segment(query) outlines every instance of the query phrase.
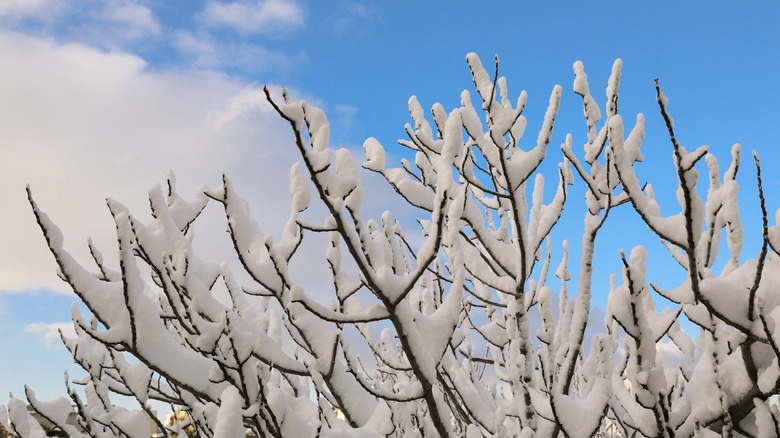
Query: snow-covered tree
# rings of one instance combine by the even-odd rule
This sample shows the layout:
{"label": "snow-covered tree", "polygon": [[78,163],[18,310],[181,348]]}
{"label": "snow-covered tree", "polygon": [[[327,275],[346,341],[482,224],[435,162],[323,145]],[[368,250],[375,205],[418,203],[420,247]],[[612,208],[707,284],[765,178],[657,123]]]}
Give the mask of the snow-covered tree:
{"label": "snow-covered tree", "polygon": [[[526,140],[525,91],[512,104],[504,77],[488,73],[475,53],[466,57],[478,95],[463,91],[460,106],[448,112],[439,103],[432,106],[430,120],[414,96],[408,101],[412,120],[401,143],[413,152],[414,163],[402,159],[400,168],[387,168],[385,149],[375,138],[366,140],[363,169],[380,174],[417,214],[419,227],[411,235],[391,212],[367,219],[361,209],[366,193],[362,172],[348,149],[330,150],[328,122],[322,110],[287,96],[278,102],[266,91],[269,103],[290,125],[301,160],[290,172],[290,216],[278,242],[257,225],[227,176],[216,189],[201,189],[193,202],[180,198],[172,175],[149,195],[153,219],[143,222],[115,200],[107,203],[116,223],[119,265],[111,269],[90,242],[97,273],[81,265],[64,248],[61,233],[30,196],[30,202],[62,276],[90,311],[86,316],[74,305],[72,315],[78,337],[62,340],[89,377],[66,385],[69,396],[42,403],[28,388],[26,398],[34,410],[70,435],[148,437],[145,409],[153,399],[186,411],[186,420],[158,426],[165,435],[194,430],[203,437],[260,436],[279,437],[540,436],[589,437],[600,433],[627,436],[779,436],[780,411],[769,400],[780,388],[780,329],[775,320],[780,317],[780,227],[769,227],[757,157],[758,183],[763,221],[762,250],[756,259],[741,260],[743,231],[737,200],[741,147],[734,145],[730,167],[722,175],[717,160],[703,146],[690,153],[677,141],[666,98],[656,83],[658,103],[672,142],[680,214],[662,215],[651,184],[641,185],[633,166],[643,160],[644,117],[640,114],[627,136],[617,108],[621,61],[614,62],[603,112],[591,94],[582,63],[574,63],[574,92],[582,97],[587,134],[583,157],[573,151],[571,134],[562,146],[555,194],[545,202],[545,177],[538,171],[547,153],[562,92],[556,85],[536,139]],[[608,229],[613,208],[633,209],[688,275],[679,287],[664,291],[646,278],[646,251],[642,246],[614,255],[622,260],[621,280],[612,278],[604,330],[586,342],[593,284],[593,259],[597,234]],[[569,295],[568,242],[564,240],[557,267],[553,267],[551,231],[562,215],[572,184],[582,188],[587,206],[582,236],[576,296]],[[221,203],[240,266],[205,262],[193,252],[194,224],[208,202]],[[331,282],[314,290],[305,287],[289,268],[308,235],[324,235],[323,261],[330,268]],[[12,398],[0,414],[12,434],[31,438],[45,433],[20,399]],[[110,393],[133,397],[144,408],[135,411],[112,405]],[[685,359],[672,363],[658,345],[665,338],[674,343]],[[682,315],[701,329],[693,339],[680,328]],[[722,240],[729,248],[720,273],[713,271]],[[700,168],[709,174],[706,197],[699,195]],[[77,410],[78,426],[65,423],[72,404]],[[314,198],[323,216],[307,212]],[[230,297],[220,299],[214,291],[224,286]]]}

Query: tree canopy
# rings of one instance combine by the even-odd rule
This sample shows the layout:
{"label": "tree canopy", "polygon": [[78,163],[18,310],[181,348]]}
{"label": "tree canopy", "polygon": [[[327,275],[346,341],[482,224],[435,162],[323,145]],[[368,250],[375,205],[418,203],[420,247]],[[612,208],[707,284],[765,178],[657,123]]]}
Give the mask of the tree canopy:
{"label": "tree canopy", "polygon": [[[641,183],[633,167],[644,159],[640,149],[646,130],[641,113],[629,131],[617,109],[622,61],[613,64],[604,107],[595,102],[582,63],[575,62],[573,91],[582,98],[587,137],[583,156],[574,151],[571,134],[561,146],[554,195],[545,201],[546,178],[539,169],[547,154],[563,88],[554,86],[537,138],[526,138],[525,91],[513,100],[497,67],[490,73],[474,53],[466,56],[477,94],[462,91],[460,107],[448,111],[437,102],[428,117],[415,97],[408,99],[412,121],[400,143],[412,152],[397,168],[389,167],[385,148],[373,137],[365,141],[362,171],[349,149],[331,150],[325,112],[286,94],[277,101],[266,88],[267,101],[289,125],[301,159],[290,171],[291,210],[278,242],[252,219],[248,206],[226,176],[217,188],[199,190],[192,201],[178,195],[173,174],[149,193],[152,220],[141,221],[116,200],[107,202],[117,229],[118,266],[108,266],[97,247],[89,245],[98,272],[79,264],[64,248],[62,234],[29,194],[30,203],[61,275],[90,311],[85,315],[74,305],[72,315],[78,337],[62,340],[89,377],[66,385],[68,396],[44,403],[28,388],[26,398],[34,410],[71,436],[149,436],[145,412],[153,399],[186,411],[185,421],[156,425],[164,435],[187,432],[206,437],[240,437],[248,432],[269,437],[334,436],[591,437],[598,433],[628,436],[778,436],[780,413],[770,399],[780,387],[780,333],[774,317],[780,312],[780,227],[769,226],[758,157],[754,154],[763,222],[762,230],[743,230],[738,202],[741,147],[735,144],[725,173],[705,146],[689,151],[678,142],[667,100],[656,81],[657,101],[671,141],[680,213],[662,214],[651,183]],[[612,277],[603,331],[587,341],[596,236],[622,226],[609,220],[614,208],[631,209],[669,250],[669,260],[687,271],[684,282],[672,290],[662,290],[646,277],[647,251],[640,246],[620,255],[623,270]],[[192,246],[197,218],[209,202],[221,205],[240,266],[205,262]],[[552,266],[552,232],[571,196],[584,196],[587,210],[581,232],[581,256],[576,282],[568,270],[568,240],[563,242],[559,266]],[[390,211],[369,219],[361,210],[370,188],[363,183],[364,171],[379,173],[416,214],[418,229],[409,232]],[[311,235],[326,236],[321,258],[330,270],[330,280],[314,290],[303,286],[288,267]],[[11,434],[31,438],[45,433],[20,399],[10,398],[7,411]],[[760,234],[763,248],[756,258],[741,260],[744,232]],[[142,408],[134,410],[113,405],[110,393],[133,397]],[[674,344],[684,359],[672,361],[658,343],[665,339]],[[684,332],[679,323],[683,316],[701,329],[695,337]],[[708,187],[700,190],[700,171],[706,171]],[[66,423],[74,405],[78,425]],[[306,214],[314,201],[320,214]],[[718,256],[727,259],[716,272]],[[224,286],[227,297],[214,293]]]}

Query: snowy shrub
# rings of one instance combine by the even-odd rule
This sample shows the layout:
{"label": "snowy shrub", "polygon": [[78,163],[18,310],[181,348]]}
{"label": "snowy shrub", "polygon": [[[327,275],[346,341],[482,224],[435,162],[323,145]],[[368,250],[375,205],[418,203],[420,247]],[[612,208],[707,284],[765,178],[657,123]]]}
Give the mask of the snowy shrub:
{"label": "snowy shrub", "polygon": [[[227,177],[218,188],[201,190],[193,202],[178,196],[172,176],[149,196],[153,219],[143,223],[118,202],[108,202],[117,228],[119,267],[107,267],[96,247],[90,247],[99,271],[94,275],[65,251],[60,231],[30,197],[30,202],[62,276],[90,311],[86,316],[73,306],[77,338],[63,340],[77,362],[90,374],[60,399],[41,403],[29,389],[26,397],[34,410],[70,435],[148,437],[144,413],[112,405],[110,393],[133,397],[141,407],[156,399],[186,411],[185,421],[157,425],[164,435],[194,430],[202,437],[240,437],[249,431],[264,437],[552,436],[587,437],[602,434],[629,436],[778,436],[779,412],[768,400],[780,386],[779,348],[780,286],[780,227],[769,227],[761,190],[763,248],[757,259],[740,260],[743,233],[737,201],[740,148],[735,145],[730,166],[721,174],[717,161],[704,147],[689,152],[677,142],[665,95],[658,89],[657,99],[672,141],[680,214],[662,215],[651,184],[642,185],[634,170],[644,135],[644,118],[640,114],[627,136],[617,106],[621,61],[614,63],[603,110],[590,93],[582,63],[574,63],[574,92],[582,97],[588,133],[583,157],[574,152],[568,135],[557,171],[557,189],[545,205],[545,179],[538,171],[545,158],[562,92],[556,85],[536,140],[526,140],[525,91],[512,103],[504,79],[488,73],[475,54],[466,57],[478,95],[463,91],[460,106],[448,112],[436,103],[429,120],[415,97],[408,100],[412,121],[401,144],[414,151],[414,163],[402,159],[400,168],[387,168],[384,147],[374,138],[366,140],[364,169],[380,174],[416,212],[420,228],[413,240],[390,211],[370,220],[360,210],[367,193],[359,166],[349,151],[329,149],[329,126],[323,111],[303,102],[275,101],[266,89],[269,104],[290,124],[301,159],[291,170],[291,212],[278,243],[252,220],[247,206]],[[624,267],[610,289],[604,330],[585,343],[592,293],[594,247],[597,234],[610,227],[610,213],[614,208],[633,209],[688,274],[678,288],[663,291],[646,278],[646,250],[640,246],[620,255]],[[193,224],[209,201],[221,204],[243,274],[230,265],[206,263],[192,251]],[[552,266],[550,231],[558,222],[575,181],[587,201],[582,239],[576,294],[569,295],[568,244],[564,242],[559,266]],[[326,290],[306,290],[288,268],[309,235],[321,235],[328,243],[322,253],[333,277]],[[20,400],[14,398],[0,411],[12,434],[28,438],[44,433]],[[658,342],[672,341],[684,358],[672,363]],[[681,315],[701,329],[693,339],[681,329]],[[720,272],[713,271],[721,241],[729,247]],[[706,200],[698,186],[700,169],[709,173]],[[316,221],[306,212],[314,199],[323,213]],[[73,404],[77,409],[78,427],[64,423]],[[216,299],[216,287],[226,287],[230,299]]]}

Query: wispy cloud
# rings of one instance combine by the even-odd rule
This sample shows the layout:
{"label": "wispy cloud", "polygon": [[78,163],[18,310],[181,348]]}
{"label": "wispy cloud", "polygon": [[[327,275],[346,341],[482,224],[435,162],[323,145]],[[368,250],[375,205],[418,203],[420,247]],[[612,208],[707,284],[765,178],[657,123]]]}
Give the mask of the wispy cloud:
{"label": "wispy cloud", "polygon": [[347,32],[356,23],[372,19],[378,16],[379,12],[378,8],[374,6],[368,6],[362,3],[354,2],[345,5],[341,8],[334,11],[328,22],[333,30],[339,33]]}
{"label": "wispy cloud", "polygon": [[64,0],[4,0],[0,2],[0,17],[23,18],[28,18],[47,19],[67,6]]}
{"label": "wispy cloud", "polygon": [[153,38],[158,38],[164,35],[165,31],[164,27],[153,10],[141,0],[107,0],[99,2],[82,2],[78,2],[79,8],[66,16],[61,17],[59,25],[69,41],[77,41],[91,46],[116,50],[126,50],[136,44],[146,42]]}
{"label": "wispy cloud", "polygon": [[12,29],[28,35],[44,36],[62,41],[76,42],[106,49],[126,49],[134,44],[145,41],[150,38],[163,36],[165,28],[151,7],[145,4],[147,0],[105,0],[97,2],[90,0],[0,0],[0,24],[3,29]]}
{"label": "wispy cloud", "polygon": [[272,36],[299,28],[304,25],[304,16],[303,9],[298,5],[292,2],[277,0],[260,0],[251,2],[234,2],[226,3],[210,2],[202,13],[202,18],[208,26],[223,26],[232,28],[241,32],[256,33]]}
{"label": "wispy cloud", "polygon": [[238,42],[218,40],[206,32],[195,33],[188,30],[180,29],[173,33],[173,46],[182,54],[193,58],[194,64],[197,68],[210,69],[237,68],[253,74],[268,72],[283,72],[291,70],[296,65],[306,60],[306,56],[303,52],[295,53],[286,53],[269,50],[261,44],[248,42]]}
{"label": "wispy cloud", "polygon": [[356,107],[349,105],[338,105],[333,108],[336,116],[336,120],[339,125],[344,128],[348,128],[353,125],[358,111]]}
{"label": "wispy cloud", "polygon": [[131,0],[114,0],[106,3],[101,15],[109,22],[115,25],[119,25],[123,27],[123,32],[126,39],[137,39],[149,35],[157,35],[161,33],[161,26],[152,10],[145,6]]}
{"label": "wispy cloud", "polygon": [[23,331],[26,333],[38,334],[46,349],[51,349],[61,344],[60,331],[67,337],[71,338],[76,336],[75,330],[72,322],[56,322],[54,323],[35,323],[27,325]]}
{"label": "wispy cloud", "polygon": [[[245,87],[226,101],[224,107],[211,113],[208,121],[215,131],[222,132],[227,128],[244,123],[249,119],[260,116],[267,117],[268,115],[275,116],[275,110],[268,104],[266,95],[262,87],[255,85],[250,85]],[[320,100],[310,95],[302,95],[295,90],[287,90],[293,101],[303,101],[323,109],[326,105]],[[272,98],[276,102],[284,102],[281,93],[281,86],[268,85]]]}
{"label": "wispy cloud", "polygon": [[232,123],[245,118],[257,112],[268,112],[272,111],[271,107],[267,104],[264,92],[261,88],[254,86],[247,86],[242,90],[227,101],[224,109],[212,113],[209,118],[210,122],[214,129],[220,132]]}

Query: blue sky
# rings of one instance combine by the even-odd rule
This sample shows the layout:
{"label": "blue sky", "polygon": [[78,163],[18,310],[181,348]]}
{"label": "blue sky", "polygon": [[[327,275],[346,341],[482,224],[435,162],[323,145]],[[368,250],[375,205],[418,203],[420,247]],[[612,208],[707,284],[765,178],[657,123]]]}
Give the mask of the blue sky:
{"label": "blue sky", "polygon": [[[780,5],[776,2],[632,2],[600,1],[384,2],[248,0],[232,1],[158,0],[8,0],[0,3],[0,168],[0,353],[0,404],[10,390],[19,397],[26,382],[44,399],[63,394],[62,370],[73,367],[65,349],[51,340],[51,328],[68,321],[73,297],[60,281],[24,198],[24,186],[29,183],[39,203],[65,231],[67,248],[86,262],[86,236],[91,235],[109,258],[113,227],[103,202],[107,195],[124,202],[134,211],[144,211],[147,188],[161,181],[166,167],[175,170],[183,196],[191,196],[200,184],[216,186],[223,171],[232,177],[262,225],[278,231],[286,217],[286,190],[289,166],[295,161],[288,130],[262,101],[261,85],[287,86],[295,96],[325,108],[332,123],[332,143],[359,151],[364,139],[373,135],[399,158],[404,153],[393,146],[409,120],[406,103],[413,93],[427,109],[437,100],[450,109],[459,104],[462,89],[473,89],[464,56],[476,51],[487,66],[497,53],[512,96],[528,90],[528,137],[534,139],[554,84],[563,85],[564,93],[545,172],[561,160],[557,147],[572,132],[576,151],[586,138],[580,98],[571,91],[573,61],[583,60],[593,94],[603,106],[605,84],[615,57],[623,60],[619,111],[627,122],[644,112],[648,125],[640,174],[665,194],[664,214],[676,214],[670,144],[657,109],[653,79],[659,76],[682,143],[690,149],[707,143],[726,168],[732,143],[740,142],[745,152],[756,149],[763,161],[771,224],[780,199],[774,163],[778,162],[779,83]],[[607,276],[620,268],[616,250],[645,242],[651,255],[649,277],[670,288],[682,278],[672,260],[627,210],[615,213],[613,230],[599,240],[594,304],[604,307]],[[753,164],[746,158],[741,171],[742,214],[746,229],[745,260],[759,252]],[[554,236],[580,242],[583,186],[580,182],[571,189],[572,202]],[[203,232],[201,245],[215,258],[231,256],[222,236]],[[370,211],[401,208],[402,203],[379,196],[368,200]],[[222,231],[218,212],[209,212],[203,221]],[[575,244],[569,270],[578,271]]]}

